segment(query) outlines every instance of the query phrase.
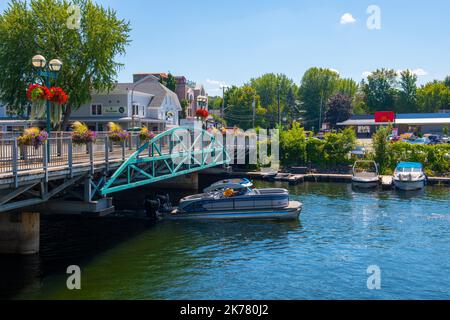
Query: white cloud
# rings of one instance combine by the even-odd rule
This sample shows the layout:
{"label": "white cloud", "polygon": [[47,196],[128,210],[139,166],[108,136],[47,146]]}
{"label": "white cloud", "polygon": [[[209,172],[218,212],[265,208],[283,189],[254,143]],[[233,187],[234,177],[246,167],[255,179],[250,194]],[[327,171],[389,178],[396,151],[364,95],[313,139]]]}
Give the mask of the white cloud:
{"label": "white cloud", "polygon": [[[421,68],[418,68],[414,70],[411,70],[412,74],[413,74],[419,77],[428,75],[428,72]],[[400,77],[401,73],[405,70],[399,70],[398,69],[397,73]]]}
{"label": "white cloud", "polygon": [[372,73],[373,72],[366,71],[362,73],[363,78],[365,78],[365,79],[369,77]]}
{"label": "white cloud", "polygon": [[206,90],[211,93],[214,92],[214,94],[218,94],[223,91],[222,90],[223,87],[228,87],[228,85],[223,81],[215,80],[207,78],[205,82],[209,85],[206,86]]}
{"label": "white cloud", "polygon": [[428,72],[421,68],[417,68],[419,69],[416,69],[412,71],[413,73],[414,74],[418,76],[424,76],[428,75]]}
{"label": "white cloud", "polygon": [[356,22],[356,20],[351,13],[346,13],[343,15],[342,16],[340,20],[340,23],[344,25],[348,24],[352,24]]}
{"label": "white cloud", "polygon": [[339,76],[340,74],[340,73],[337,69],[329,68],[328,69],[338,74]]}

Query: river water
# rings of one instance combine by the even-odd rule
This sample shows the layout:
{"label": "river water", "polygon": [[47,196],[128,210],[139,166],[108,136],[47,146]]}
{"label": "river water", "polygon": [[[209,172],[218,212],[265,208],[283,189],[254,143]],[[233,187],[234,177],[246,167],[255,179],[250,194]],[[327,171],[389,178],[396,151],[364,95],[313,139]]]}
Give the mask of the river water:
{"label": "river water", "polygon": [[[305,203],[300,222],[281,223],[267,222],[163,222],[152,225],[139,219],[110,218],[106,219],[62,218],[45,219],[42,224],[41,254],[33,257],[12,258],[0,257],[0,297],[14,299],[450,299],[450,188],[429,186],[424,192],[404,193],[396,191],[356,192],[348,184],[320,183],[308,183],[291,187],[285,184],[257,182],[257,187],[270,187],[277,186],[289,188],[293,198]],[[80,265],[82,290],[69,291],[66,286],[68,265]],[[381,272],[381,289],[369,290],[367,283],[370,276],[367,272],[368,266],[376,266]]]}

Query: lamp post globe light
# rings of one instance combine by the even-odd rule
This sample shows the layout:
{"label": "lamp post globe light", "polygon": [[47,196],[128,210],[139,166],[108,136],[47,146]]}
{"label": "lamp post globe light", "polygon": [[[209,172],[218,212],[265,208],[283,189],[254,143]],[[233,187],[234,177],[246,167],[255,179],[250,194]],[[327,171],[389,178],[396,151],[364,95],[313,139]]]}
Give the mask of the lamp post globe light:
{"label": "lamp post globe light", "polygon": [[[52,79],[56,80],[59,72],[61,71],[63,63],[58,59],[52,59],[48,64],[45,57],[41,55],[35,55],[32,59],[32,64],[38,71],[38,75],[44,78],[46,86],[50,88],[50,80]],[[50,101],[46,101],[46,128],[49,135],[50,135],[51,129],[50,106]]]}

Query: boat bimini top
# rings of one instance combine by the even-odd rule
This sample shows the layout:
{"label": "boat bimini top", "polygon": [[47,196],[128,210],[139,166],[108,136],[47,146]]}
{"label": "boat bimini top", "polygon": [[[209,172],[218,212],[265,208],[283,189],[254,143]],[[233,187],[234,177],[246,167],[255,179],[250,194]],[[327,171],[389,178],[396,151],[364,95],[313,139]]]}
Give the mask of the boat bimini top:
{"label": "boat bimini top", "polygon": [[205,193],[209,193],[217,191],[229,189],[238,190],[244,189],[251,188],[253,185],[251,181],[247,179],[227,179],[229,180],[224,180],[217,182],[213,184],[209,187],[205,189],[204,190]]}
{"label": "boat bimini top", "polygon": [[404,172],[409,173],[414,172],[419,173],[423,171],[423,166],[421,163],[411,162],[400,162],[397,167],[396,170],[398,172]]}

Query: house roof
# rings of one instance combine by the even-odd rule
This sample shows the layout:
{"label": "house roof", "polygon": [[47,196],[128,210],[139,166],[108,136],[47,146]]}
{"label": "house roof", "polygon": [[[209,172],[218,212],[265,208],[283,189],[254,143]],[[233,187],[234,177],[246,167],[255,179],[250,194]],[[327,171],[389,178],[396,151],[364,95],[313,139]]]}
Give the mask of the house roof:
{"label": "house roof", "polygon": [[[155,95],[148,106],[154,108],[160,108],[166,96],[171,96],[178,109],[180,110],[182,109],[177,95],[172,91],[160,83],[157,78],[150,78],[138,85],[136,89],[140,92]],[[117,88],[121,90],[132,90],[134,83],[118,83]]]}

